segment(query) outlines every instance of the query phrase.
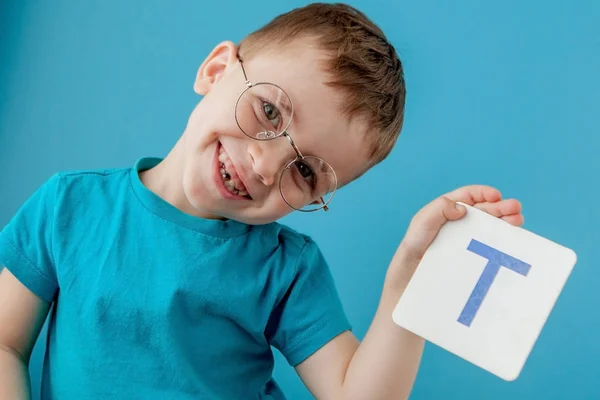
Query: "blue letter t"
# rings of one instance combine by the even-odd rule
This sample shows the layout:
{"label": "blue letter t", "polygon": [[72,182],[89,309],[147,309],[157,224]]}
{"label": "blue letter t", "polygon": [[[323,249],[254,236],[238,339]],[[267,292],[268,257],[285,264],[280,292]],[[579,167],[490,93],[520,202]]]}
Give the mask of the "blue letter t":
{"label": "blue letter t", "polygon": [[474,239],[472,239],[468,247],[468,250],[481,256],[488,259],[488,263],[473,290],[469,298],[458,319],[459,322],[467,326],[470,326],[481,304],[501,267],[505,267],[526,277],[530,269],[531,265],[484,244]]}

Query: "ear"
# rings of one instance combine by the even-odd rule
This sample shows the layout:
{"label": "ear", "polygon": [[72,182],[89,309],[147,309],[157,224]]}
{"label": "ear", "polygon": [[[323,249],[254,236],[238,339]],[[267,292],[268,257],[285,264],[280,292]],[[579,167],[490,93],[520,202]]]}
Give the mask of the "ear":
{"label": "ear", "polygon": [[232,41],[224,41],[217,45],[211,52],[199,68],[194,85],[194,91],[200,95],[206,95],[213,87],[224,75],[227,68],[237,62],[237,47]]}

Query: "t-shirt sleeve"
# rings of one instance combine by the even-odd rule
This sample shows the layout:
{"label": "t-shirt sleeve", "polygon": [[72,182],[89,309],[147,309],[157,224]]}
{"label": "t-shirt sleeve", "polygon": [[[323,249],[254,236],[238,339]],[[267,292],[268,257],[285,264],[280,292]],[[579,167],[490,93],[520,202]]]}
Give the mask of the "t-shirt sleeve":
{"label": "t-shirt sleeve", "polygon": [[0,233],[0,265],[5,267],[25,286],[40,298],[48,302],[52,301],[58,289],[56,273],[53,257],[52,246],[54,223],[55,200],[59,179],[59,175],[54,175],[41,186],[35,192],[21,207]]}
{"label": "t-shirt sleeve", "polygon": [[312,241],[308,239],[297,262],[295,274],[290,286],[282,300],[273,312],[268,328],[267,333],[271,345],[280,351],[291,366],[295,366],[303,361],[332,339],[344,331],[351,330],[351,326],[343,309],[330,269],[317,245]]}

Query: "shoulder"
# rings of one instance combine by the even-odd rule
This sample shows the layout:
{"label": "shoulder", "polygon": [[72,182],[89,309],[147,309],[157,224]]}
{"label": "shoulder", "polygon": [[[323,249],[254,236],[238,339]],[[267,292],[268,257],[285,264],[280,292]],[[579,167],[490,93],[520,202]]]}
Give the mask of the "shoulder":
{"label": "shoulder", "polygon": [[72,170],[58,172],[50,179],[54,179],[64,186],[76,186],[97,184],[111,180],[122,180],[127,178],[131,169],[132,168],[107,168],[103,169]]}
{"label": "shoulder", "polygon": [[132,168],[112,168],[108,169],[97,169],[73,170],[57,172],[50,179],[56,186],[57,200],[68,201],[69,199],[80,200],[84,197],[88,199],[91,197],[105,197],[112,196],[114,189],[125,185],[129,186],[129,175]]}
{"label": "shoulder", "polygon": [[275,222],[270,224],[253,228],[261,232],[259,235],[262,239],[261,247],[266,250],[269,254],[274,255],[283,262],[281,263],[289,273],[296,275],[304,270],[311,269],[329,269],[321,250],[315,241],[310,235],[301,232],[281,223]]}
{"label": "shoulder", "polygon": [[252,230],[263,240],[265,247],[275,250],[285,251],[290,256],[299,256],[304,252],[317,247],[315,241],[308,235],[298,231],[288,226],[278,222],[274,222],[269,224],[257,226],[254,226]]}
{"label": "shoulder", "polygon": [[38,206],[40,212],[42,208],[47,211],[65,201],[69,196],[64,195],[70,193],[80,201],[91,188],[98,185],[102,180],[109,176],[118,176],[119,174],[126,177],[126,168],[119,169],[87,170],[75,171],[64,171],[56,172],[43,178],[42,182],[37,184],[27,196],[21,206],[17,211],[21,210],[30,214]]}
{"label": "shoulder", "polygon": [[53,174],[37,189],[36,194],[31,197],[29,201],[34,201],[43,206],[46,211],[54,216],[55,220],[68,221],[68,220],[77,221],[79,225],[83,224],[90,216],[104,213],[126,198],[126,194],[130,187],[129,173],[132,168],[114,168],[112,169],[96,169],[61,171]]}

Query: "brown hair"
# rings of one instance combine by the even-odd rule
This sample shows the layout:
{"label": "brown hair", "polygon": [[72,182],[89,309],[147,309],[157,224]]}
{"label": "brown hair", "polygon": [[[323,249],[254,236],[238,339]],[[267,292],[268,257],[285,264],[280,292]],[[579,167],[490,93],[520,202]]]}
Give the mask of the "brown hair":
{"label": "brown hair", "polygon": [[280,15],[263,27],[247,36],[239,45],[244,48],[243,54],[245,58],[275,43],[283,44],[301,37],[315,38],[318,45],[331,55],[326,70],[332,78],[329,84],[343,91],[347,99],[342,111],[351,118],[358,116],[363,117],[370,131],[365,133],[369,149],[370,168],[382,161],[389,155],[400,133],[403,123],[406,92],[402,66],[395,49],[389,42],[380,28],[373,23],[365,14],[350,6],[343,4],[314,3]]}

